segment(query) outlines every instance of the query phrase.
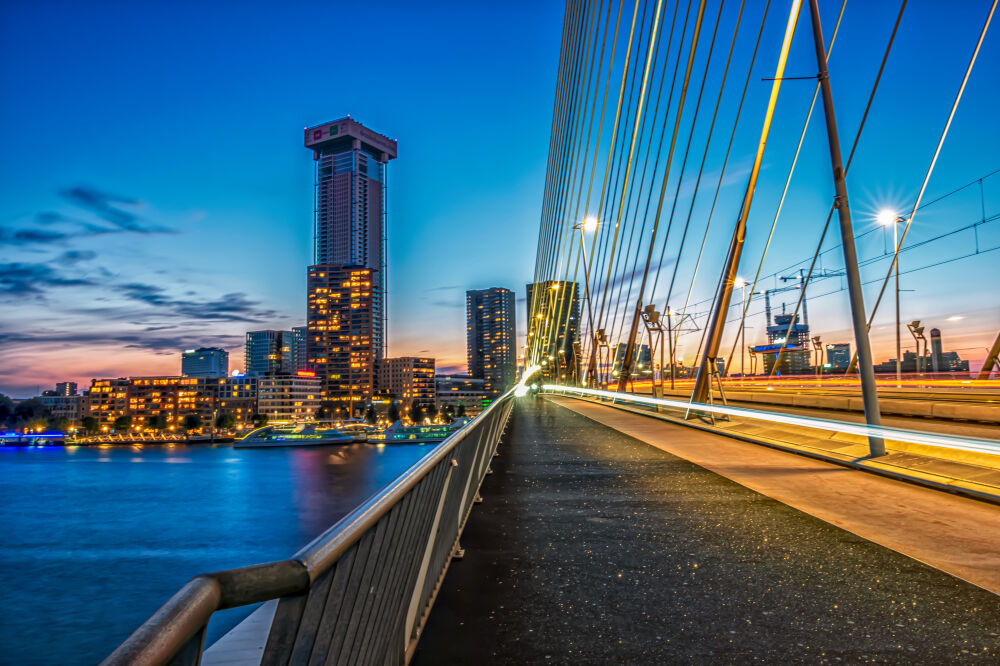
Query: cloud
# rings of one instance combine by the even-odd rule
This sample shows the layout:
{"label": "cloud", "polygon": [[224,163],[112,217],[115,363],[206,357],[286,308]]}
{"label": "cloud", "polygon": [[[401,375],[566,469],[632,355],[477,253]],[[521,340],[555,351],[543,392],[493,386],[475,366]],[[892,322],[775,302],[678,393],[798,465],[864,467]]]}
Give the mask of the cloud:
{"label": "cloud", "polygon": [[134,206],[139,204],[139,201],[131,198],[109,194],[88,186],[77,186],[72,188],[60,190],[60,195],[69,202],[87,210],[96,215],[103,220],[123,229],[131,231],[144,231],[143,227],[138,222],[139,218],[136,214],[122,209],[120,205]]}
{"label": "cloud", "polygon": [[435,287],[424,290],[425,292],[442,291],[449,291],[463,288],[462,285],[447,285],[443,286]]}
{"label": "cloud", "polygon": [[84,261],[89,261],[96,258],[96,252],[88,250],[79,250],[75,251],[67,251],[61,254],[56,260],[57,262],[68,263],[72,264]]}
{"label": "cloud", "polygon": [[45,263],[30,263],[14,262],[12,263],[0,263],[0,298],[7,297],[44,297],[46,289],[53,287],[82,286],[94,286],[93,282],[85,278],[64,276],[60,271]]}
{"label": "cloud", "polygon": [[242,335],[206,335],[199,331],[183,333],[171,336],[151,336],[143,331],[110,332],[106,331],[64,331],[42,330],[29,332],[23,331],[13,332],[0,330],[0,349],[8,349],[21,346],[37,347],[48,344],[97,346],[110,344],[130,348],[150,350],[156,353],[174,353],[178,350],[198,346],[238,347],[245,341]]}
{"label": "cloud", "polygon": [[252,322],[268,319],[277,316],[275,310],[261,309],[259,302],[251,300],[243,293],[230,293],[216,299],[202,301],[190,299],[186,300],[173,298],[162,287],[141,283],[129,283],[119,287],[121,294],[129,299],[150,305],[166,311],[160,314],[174,314],[195,319]]}

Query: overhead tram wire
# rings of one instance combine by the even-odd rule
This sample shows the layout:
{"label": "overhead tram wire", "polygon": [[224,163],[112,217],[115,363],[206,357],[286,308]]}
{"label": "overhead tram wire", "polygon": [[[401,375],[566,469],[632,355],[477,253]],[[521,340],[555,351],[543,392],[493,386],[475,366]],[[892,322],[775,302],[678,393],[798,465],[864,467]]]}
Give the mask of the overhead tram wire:
{"label": "overhead tram wire", "polygon": [[[748,67],[747,74],[733,123],[731,133],[717,183],[712,203],[708,214],[704,233],[683,309],[679,320],[682,324],[687,313],[688,307],[695,282],[719,195],[743,109],[746,96],[758,53],[760,44],[765,26],[771,0],[766,0],[758,33]],[[675,351],[681,333],[675,329],[673,334]],[[696,352],[695,361],[696,361],[704,338],[704,330]],[[664,307],[664,312],[668,312],[669,306],[668,302]],[[671,359],[672,364],[675,359]]]}
{"label": "overhead tram wire", "polygon": [[[865,107],[863,114],[844,168],[845,178],[848,173],[854,157],[876,94],[907,4],[907,0],[902,0],[899,11],[888,41],[876,76]],[[829,211],[807,273],[803,279],[800,293],[790,321],[794,322],[805,299],[806,290],[811,282],[814,271],[834,213],[836,209],[836,204],[832,204]],[[773,376],[776,369],[780,364],[783,354],[786,350],[788,337],[791,331],[791,326],[786,330],[785,339],[775,356],[769,376]]]}
{"label": "overhead tram wire", "polygon": [[[787,173],[783,188],[761,255],[750,290],[750,300],[745,299],[741,305],[742,313],[732,348],[726,359],[726,364],[723,376],[727,375],[735,357],[735,350],[745,326],[746,313],[753,298],[770,246],[798,161],[820,90],[820,85],[817,81],[803,124],[795,151]],[[826,58],[829,62],[839,32],[846,7],[847,0],[843,0],[826,53]],[[745,351],[741,349],[741,358]],[[794,313],[791,321],[795,319]]]}
{"label": "overhead tram wire", "polygon": [[[866,326],[869,331],[894,270],[898,262],[899,250],[905,241],[922,198],[925,192],[960,102],[983,43],[998,4],[998,0],[993,0],[954,101],[922,183],[894,252],[893,258],[886,276],[882,284]],[[851,372],[856,364],[857,354],[855,353],[847,372]]]}
{"label": "overhead tram wire", "polygon": [[[640,285],[638,303],[644,301],[646,283],[655,245],[656,236],[661,215],[663,200],[668,182],[678,132],[680,128],[687,91],[693,66],[705,11],[706,0],[700,0],[687,63],[670,144],[668,151],[656,215],[654,219],[646,262]],[[627,380],[631,373],[631,358],[633,354],[631,342],[626,348],[619,380],[619,391],[624,390]],[[634,340],[639,314],[641,307],[637,307],[633,316],[632,330],[629,339]]]}

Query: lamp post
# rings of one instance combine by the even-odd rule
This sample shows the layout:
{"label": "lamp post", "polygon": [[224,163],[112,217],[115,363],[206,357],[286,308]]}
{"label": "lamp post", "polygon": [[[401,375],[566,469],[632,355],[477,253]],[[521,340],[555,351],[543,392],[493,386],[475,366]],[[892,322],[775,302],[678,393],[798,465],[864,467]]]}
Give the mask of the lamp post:
{"label": "lamp post", "polygon": [[884,210],[879,213],[878,218],[879,223],[885,227],[892,225],[893,231],[893,241],[895,268],[895,325],[896,347],[896,368],[897,388],[901,388],[901,341],[900,308],[899,263],[898,255],[899,251],[898,238],[898,224],[906,221],[893,210]]}

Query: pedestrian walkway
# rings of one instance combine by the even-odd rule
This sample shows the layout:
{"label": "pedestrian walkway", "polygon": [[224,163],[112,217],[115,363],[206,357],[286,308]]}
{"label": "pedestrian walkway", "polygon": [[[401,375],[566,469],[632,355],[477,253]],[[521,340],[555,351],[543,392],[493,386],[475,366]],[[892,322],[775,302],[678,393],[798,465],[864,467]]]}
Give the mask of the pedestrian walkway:
{"label": "pedestrian walkway", "polygon": [[[450,568],[412,663],[417,664],[468,663],[744,663],[761,660],[827,662],[866,660],[936,663],[1000,658],[1000,597],[746,487],[695,464],[544,399],[521,402],[481,492],[485,501],[475,509],[461,538],[466,556]],[[648,419],[664,433],[663,439],[697,448],[733,440]],[[828,471],[801,471],[792,462],[774,476],[815,478],[852,472],[830,465]],[[768,453],[815,461],[756,447]]]}

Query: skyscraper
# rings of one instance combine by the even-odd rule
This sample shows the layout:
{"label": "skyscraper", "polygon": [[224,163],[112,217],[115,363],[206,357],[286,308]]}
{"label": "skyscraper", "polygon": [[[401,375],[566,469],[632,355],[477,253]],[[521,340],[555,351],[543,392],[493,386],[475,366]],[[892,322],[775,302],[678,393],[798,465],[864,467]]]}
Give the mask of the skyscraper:
{"label": "skyscraper", "polygon": [[281,330],[259,330],[246,332],[245,357],[245,372],[248,376],[255,377],[278,373],[292,373],[299,368],[294,367],[293,358],[294,340],[293,332]]}
{"label": "skyscraper", "polygon": [[314,263],[318,265],[336,265],[367,268],[373,271],[371,292],[374,311],[373,341],[377,359],[384,355],[385,301],[386,268],[385,264],[386,162],[396,158],[397,142],[372,131],[348,117],[305,129],[305,147],[312,149],[315,162],[314,225]]}
{"label": "skyscraper", "polygon": [[307,326],[292,327],[292,369],[296,371],[308,369],[307,342]]}
{"label": "skyscraper", "polygon": [[369,268],[322,264],[308,267],[307,344],[307,366],[322,380],[322,389],[325,399],[341,403],[355,413],[370,400],[373,395],[377,352],[374,335],[377,322],[373,294],[373,278],[375,271]]}
{"label": "skyscraper", "polygon": [[467,360],[470,377],[485,380],[486,393],[491,397],[498,397],[514,384],[516,375],[515,299],[513,291],[496,287],[487,289],[467,291]]}

